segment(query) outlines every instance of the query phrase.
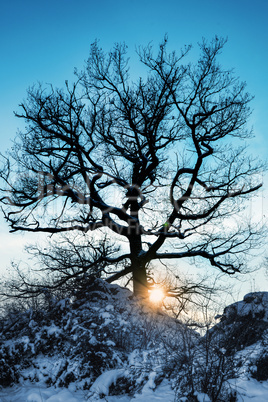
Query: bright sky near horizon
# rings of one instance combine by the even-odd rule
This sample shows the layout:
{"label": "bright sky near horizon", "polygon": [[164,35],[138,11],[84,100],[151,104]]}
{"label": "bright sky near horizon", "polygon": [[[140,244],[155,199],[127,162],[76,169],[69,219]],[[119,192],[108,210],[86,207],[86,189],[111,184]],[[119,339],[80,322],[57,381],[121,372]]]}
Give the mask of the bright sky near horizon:
{"label": "bright sky near horizon", "polygon": [[[11,146],[11,141],[15,136],[18,127],[24,128],[22,122],[14,117],[13,112],[26,95],[26,89],[36,82],[49,83],[62,87],[66,79],[72,81],[74,67],[81,69],[88,56],[90,44],[98,38],[101,46],[108,51],[115,42],[125,42],[129,47],[129,56],[135,55],[135,46],[146,45],[150,40],[157,46],[167,32],[171,49],[178,49],[191,42],[195,47],[202,37],[210,39],[216,35],[229,38],[221,59],[224,66],[235,69],[236,75],[247,82],[249,92],[255,96],[252,105],[253,109],[252,122],[256,136],[253,142],[252,153],[267,159],[268,149],[267,133],[268,87],[267,73],[268,69],[268,2],[261,0],[183,0],[135,0],[42,0],[7,0],[0,3],[0,47],[1,51],[0,72],[0,151],[3,152]],[[8,227],[1,222],[0,235],[0,250],[1,268],[8,266],[10,259],[20,255],[26,236],[8,234]],[[267,290],[267,282],[262,274],[256,274],[256,290]],[[263,191],[262,208],[267,211],[266,199],[267,189]],[[264,180],[267,188],[268,180]]]}

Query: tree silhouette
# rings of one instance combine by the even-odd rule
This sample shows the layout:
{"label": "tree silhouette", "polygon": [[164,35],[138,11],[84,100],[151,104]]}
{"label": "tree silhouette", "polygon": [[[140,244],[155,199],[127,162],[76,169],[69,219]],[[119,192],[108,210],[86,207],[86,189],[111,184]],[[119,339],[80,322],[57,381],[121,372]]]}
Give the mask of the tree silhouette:
{"label": "tree silhouette", "polygon": [[200,45],[200,57],[195,65],[187,61],[191,47],[184,48],[179,55],[168,51],[168,40],[164,38],[155,56],[151,44],[138,50],[139,60],[146,69],[145,77],[131,82],[126,45],[118,44],[107,54],[95,42],[91,46],[89,58],[83,72],[76,72],[76,81],[71,86],[66,80],[64,90],[34,86],[28,90],[28,98],[20,106],[22,111],[15,115],[28,123],[25,131],[20,132],[1,172],[4,181],[2,201],[5,217],[13,231],[59,233],[78,230],[99,239],[108,235],[119,245],[123,241],[124,246],[112,255],[102,255],[102,262],[119,265],[120,269],[106,278],[110,283],[128,274],[132,275],[135,294],[145,296],[148,289],[147,269],[151,261],[199,257],[228,275],[243,271],[245,262],[243,257],[258,239],[258,232],[247,223],[242,214],[244,201],[261,186],[258,177],[261,167],[260,163],[252,161],[245,151],[244,142],[251,134],[246,127],[250,112],[249,103],[252,98],[245,90],[245,83],[240,83],[231,70],[226,70],[219,65],[217,60],[226,40],[215,37],[209,44],[205,39]]}

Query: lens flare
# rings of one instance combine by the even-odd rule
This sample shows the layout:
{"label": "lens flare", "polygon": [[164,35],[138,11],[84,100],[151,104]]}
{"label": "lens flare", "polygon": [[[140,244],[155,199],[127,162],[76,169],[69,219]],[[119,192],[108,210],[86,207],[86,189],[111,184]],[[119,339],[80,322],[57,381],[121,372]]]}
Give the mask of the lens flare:
{"label": "lens flare", "polygon": [[151,290],[149,297],[150,301],[154,303],[161,303],[165,295],[162,289],[160,288],[155,288]]}

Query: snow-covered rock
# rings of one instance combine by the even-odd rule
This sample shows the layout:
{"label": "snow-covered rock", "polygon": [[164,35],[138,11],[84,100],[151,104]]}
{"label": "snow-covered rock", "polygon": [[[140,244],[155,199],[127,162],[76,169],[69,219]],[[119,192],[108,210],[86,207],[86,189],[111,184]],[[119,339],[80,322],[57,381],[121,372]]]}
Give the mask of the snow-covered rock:
{"label": "snow-covered rock", "polygon": [[224,319],[227,323],[232,322],[236,319],[240,317],[246,317],[252,319],[258,320],[262,320],[268,323],[268,292],[253,292],[245,295],[242,301],[237,302],[232,304],[224,309],[224,312],[222,318],[222,322]]}
{"label": "snow-covered rock", "polygon": [[268,334],[268,292],[257,292],[253,293],[250,293],[244,296],[243,300],[232,304],[226,307],[220,319],[220,322],[211,330],[214,334],[215,337],[217,335],[221,337],[223,346],[231,353],[245,348],[258,342],[266,342]]}

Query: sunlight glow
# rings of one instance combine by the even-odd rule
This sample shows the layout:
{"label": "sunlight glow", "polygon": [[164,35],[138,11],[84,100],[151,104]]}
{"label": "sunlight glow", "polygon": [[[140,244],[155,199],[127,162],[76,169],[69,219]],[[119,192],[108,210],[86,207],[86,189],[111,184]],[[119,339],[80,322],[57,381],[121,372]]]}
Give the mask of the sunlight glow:
{"label": "sunlight glow", "polygon": [[150,301],[154,303],[161,303],[163,299],[165,296],[164,291],[160,288],[153,288],[155,289],[151,290],[149,297]]}

